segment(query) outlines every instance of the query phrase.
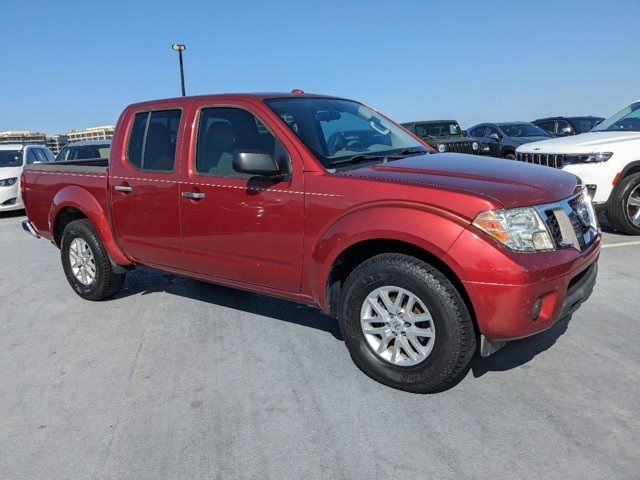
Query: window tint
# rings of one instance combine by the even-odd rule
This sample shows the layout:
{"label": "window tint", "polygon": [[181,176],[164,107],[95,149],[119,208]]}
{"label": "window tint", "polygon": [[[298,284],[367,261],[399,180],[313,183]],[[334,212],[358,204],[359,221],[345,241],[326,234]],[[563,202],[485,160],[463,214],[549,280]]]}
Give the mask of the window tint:
{"label": "window tint", "polygon": [[485,138],[486,128],[485,126],[481,126],[479,127],[475,127],[471,132],[471,136],[473,137],[480,138]]}
{"label": "window tint", "polygon": [[131,132],[128,153],[129,162],[136,167],[144,170],[165,171],[173,170],[175,162],[175,153],[181,114],[181,110],[167,110],[142,113],[136,114]]}
{"label": "window tint", "polygon": [[541,122],[535,122],[535,126],[536,125],[549,133],[555,133],[555,121],[543,121]]}
{"label": "window tint", "polygon": [[52,162],[55,161],[55,157],[52,151],[47,149],[48,150],[44,150],[46,157],[48,162]]}
{"label": "window tint", "polygon": [[486,132],[486,136],[488,137],[492,134],[496,134],[500,136],[500,134],[496,128],[491,126],[487,126]]}
{"label": "window tint", "polygon": [[233,168],[233,153],[238,150],[258,150],[266,152],[274,156],[284,171],[288,171],[288,156],[284,148],[264,125],[251,113],[243,109],[226,107],[203,109],[201,113],[198,134],[196,156],[196,172],[225,176],[248,176],[237,172]]}
{"label": "window tint", "polygon": [[32,148],[31,150],[30,148],[27,154],[27,164],[33,164],[38,161],[38,159],[35,154],[35,149]]}
{"label": "window tint", "polygon": [[38,161],[42,163],[48,163],[48,159],[43,149],[34,149],[34,152]]}
{"label": "window tint", "polygon": [[562,132],[563,129],[569,129],[573,130],[573,129],[569,123],[567,121],[563,120],[558,120],[557,125],[557,133],[565,133],[566,135],[566,132]]}

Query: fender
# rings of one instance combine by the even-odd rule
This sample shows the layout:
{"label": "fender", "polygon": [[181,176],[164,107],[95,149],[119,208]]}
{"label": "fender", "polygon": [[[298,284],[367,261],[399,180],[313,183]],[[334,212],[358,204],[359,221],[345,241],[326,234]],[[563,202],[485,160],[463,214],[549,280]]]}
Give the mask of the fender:
{"label": "fender", "polygon": [[113,262],[118,265],[125,266],[133,264],[120,249],[117,245],[113,236],[108,218],[106,212],[95,197],[88,191],[78,186],[72,185],[63,188],[57,192],[52,201],[49,217],[49,224],[50,232],[55,232],[55,222],[61,210],[67,207],[72,207],[80,211],[90,220]]}
{"label": "fender", "polygon": [[[411,244],[443,260],[447,251],[468,225],[469,221],[450,212],[430,206],[405,202],[369,204],[358,209],[347,212],[326,229],[315,245],[309,267],[310,290],[318,305],[325,311],[327,310],[326,285],[332,266],[340,254],[353,245],[366,240],[396,240]],[[456,265],[452,270],[458,274]]]}
{"label": "fender", "polygon": [[634,161],[628,162],[623,169],[619,176],[616,176],[615,183],[616,184],[617,184],[619,180],[623,179],[631,170],[639,170],[640,168],[640,160],[636,160]]}

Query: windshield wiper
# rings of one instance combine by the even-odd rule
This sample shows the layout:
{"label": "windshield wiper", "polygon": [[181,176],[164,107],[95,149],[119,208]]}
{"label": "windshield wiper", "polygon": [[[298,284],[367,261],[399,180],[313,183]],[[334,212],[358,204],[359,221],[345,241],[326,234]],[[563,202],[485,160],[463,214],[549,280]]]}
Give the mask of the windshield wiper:
{"label": "windshield wiper", "polygon": [[330,166],[345,164],[351,164],[351,163],[355,164],[359,163],[363,161],[374,161],[380,159],[385,159],[387,155],[382,155],[360,154],[354,156],[341,159],[337,159],[330,162],[329,163]]}

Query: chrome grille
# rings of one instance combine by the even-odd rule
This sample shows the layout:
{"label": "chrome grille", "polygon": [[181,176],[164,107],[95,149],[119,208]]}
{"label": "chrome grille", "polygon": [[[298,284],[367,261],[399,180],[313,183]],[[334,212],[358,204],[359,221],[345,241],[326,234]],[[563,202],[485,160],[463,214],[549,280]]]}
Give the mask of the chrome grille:
{"label": "chrome grille", "polygon": [[516,160],[518,161],[546,166],[561,169],[564,165],[566,154],[533,153],[516,153]]}
{"label": "chrome grille", "polygon": [[[566,248],[573,247],[580,251],[585,250],[596,239],[598,230],[597,223],[594,216],[592,224],[587,224],[581,219],[580,210],[586,207],[586,190],[582,192],[562,201],[536,207],[547,227],[557,248]],[[561,224],[565,224],[564,232]]]}

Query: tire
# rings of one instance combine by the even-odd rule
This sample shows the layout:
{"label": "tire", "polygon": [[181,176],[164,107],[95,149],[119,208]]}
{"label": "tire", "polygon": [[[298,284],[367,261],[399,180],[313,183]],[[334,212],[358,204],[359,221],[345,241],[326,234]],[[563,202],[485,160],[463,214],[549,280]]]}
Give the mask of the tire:
{"label": "tire", "polygon": [[614,190],[607,209],[607,217],[614,228],[622,232],[631,235],[640,235],[640,222],[636,225],[629,214],[634,215],[638,212],[640,208],[629,204],[630,200],[635,203],[640,197],[640,172],[626,176],[621,180]]}
{"label": "tire", "polygon": [[[102,243],[89,220],[85,219],[71,221],[65,228],[62,235],[61,250],[61,260],[66,277],[73,290],[82,298],[93,301],[99,301],[110,297],[121,289],[125,281],[126,273],[115,273],[108,255]],[[93,280],[89,281],[90,272],[85,276],[83,281],[77,277],[78,271],[74,272],[71,249],[77,257],[78,248],[80,244],[87,247],[82,251],[86,253],[88,248],[93,257],[93,261],[84,260],[91,265],[83,270],[94,271]]]}
{"label": "tire", "polygon": [[508,153],[503,157],[506,159],[511,160],[515,160],[516,158],[515,154],[513,153]]}
{"label": "tire", "polygon": [[[383,384],[401,390],[417,393],[430,393],[440,391],[452,384],[468,365],[476,348],[476,339],[474,327],[470,314],[459,292],[441,272],[425,262],[405,254],[380,254],[367,260],[353,270],[346,281],[340,297],[338,320],[345,343],[354,362],[366,375]],[[394,364],[394,355],[389,350],[395,351],[396,341],[402,334],[409,347],[414,334],[410,331],[419,323],[404,323],[407,332],[391,332],[395,336],[388,349],[379,355],[374,349],[377,340],[379,350],[384,335],[364,335],[361,318],[363,312],[378,310],[369,306],[369,299],[379,291],[396,287],[416,296],[429,313],[432,321],[420,323],[421,331],[434,330],[433,338],[421,339],[423,350],[429,350],[428,356],[415,365],[402,363],[414,361],[402,345]],[[382,322],[373,321],[366,325],[375,329],[386,328],[387,333],[391,331],[391,327]],[[393,299],[387,294],[387,300],[397,301],[399,294]],[[422,315],[418,303],[417,314]],[[402,311],[395,318],[402,317]],[[407,320],[406,314],[401,323]]]}

